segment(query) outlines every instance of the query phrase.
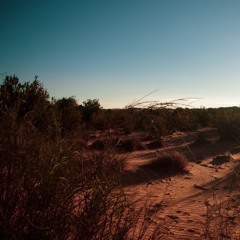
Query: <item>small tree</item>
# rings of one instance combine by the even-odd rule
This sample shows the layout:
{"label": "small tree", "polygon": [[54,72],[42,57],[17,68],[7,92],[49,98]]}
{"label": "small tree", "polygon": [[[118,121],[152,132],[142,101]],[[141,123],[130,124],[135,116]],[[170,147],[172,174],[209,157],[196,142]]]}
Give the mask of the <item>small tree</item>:
{"label": "small tree", "polygon": [[82,105],[81,104],[82,113],[82,117],[83,121],[88,123],[92,122],[94,114],[96,114],[101,108],[101,106],[98,99],[92,99],[94,100],[89,99],[85,101],[84,101]]}
{"label": "small tree", "polygon": [[56,101],[56,104],[61,121],[61,130],[63,134],[77,130],[78,125],[80,122],[80,113],[76,99],[74,97],[70,97],[68,98],[63,98]]}

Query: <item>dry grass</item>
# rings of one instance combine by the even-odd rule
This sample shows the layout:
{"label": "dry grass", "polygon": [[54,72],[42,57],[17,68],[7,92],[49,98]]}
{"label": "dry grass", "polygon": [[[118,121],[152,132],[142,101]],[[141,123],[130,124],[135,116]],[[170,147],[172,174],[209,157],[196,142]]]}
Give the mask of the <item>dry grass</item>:
{"label": "dry grass", "polygon": [[234,205],[238,205],[236,201],[232,201],[230,197],[226,200],[223,199],[227,196],[221,196],[213,194],[211,198],[207,199],[205,202],[206,210],[206,214],[205,221],[203,225],[204,237],[209,240],[220,239],[230,239],[232,240],[239,239],[240,236],[238,227],[240,222],[240,217],[238,209]]}
{"label": "dry grass", "polygon": [[159,140],[154,140],[150,141],[147,145],[148,149],[155,149],[163,147],[162,140],[163,139],[157,139]]}
{"label": "dry grass", "polygon": [[[0,215],[0,239],[90,239],[161,239],[169,233],[167,227],[156,223],[160,209],[154,209],[148,204],[139,209],[139,203],[128,198],[121,184],[121,175],[126,163],[126,158],[117,153],[116,149],[122,152],[130,152],[144,149],[143,145],[133,139],[120,140],[112,138],[98,139],[90,148],[86,149],[89,128],[86,137],[82,137],[83,142],[75,137],[72,132],[81,132],[82,122],[79,122],[79,110],[74,101],[70,101],[70,106],[66,109],[58,110],[56,102],[50,101],[47,91],[36,81],[32,83],[20,84],[17,78],[13,77],[5,81],[0,89]],[[234,239],[232,223],[239,217],[239,212],[232,211],[232,206],[225,203],[214,202],[207,206],[207,215],[205,225],[205,239]],[[188,161],[186,157],[178,152],[158,152],[156,158],[147,166],[159,172],[178,173],[183,173],[187,171]],[[232,115],[226,114],[219,114],[216,123],[222,137],[233,139],[239,139],[240,120],[237,110],[233,109]],[[132,104],[129,108],[139,108],[162,109],[176,106],[176,102],[165,103],[151,102],[140,102],[142,98]],[[196,126],[198,122],[189,115],[180,122],[178,113],[171,125],[178,128],[184,123],[189,129],[189,123],[194,122]],[[160,115],[155,122],[151,121],[150,131],[156,139],[161,139],[163,129],[156,124],[161,120]],[[125,133],[129,133],[134,129],[133,122],[125,120],[126,124]],[[205,136],[199,132],[196,142],[205,143]],[[214,161],[215,165],[229,160],[217,157]],[[104,126],[109,123],[106,117]],[[237,167],[236,172],[238,176],[240,171]],[[89,103],[98,104],[97,100]],[[93,120],[90,113],[89,122]],[[113,126],[121,125],[113,122]],[[88,111],[92,108],[85,106]],[[135,114],[139,116],[139,110]]]}
{"label": "dry grass", "polygon": [[[41,240],[56,239],[84,239],[88,240],[99,239],[159,239],[160,234],[158,226],[154,226],[153,215],[149,216],[148,205],[141,209],[137,208],[137,202],[129,201],[121,185],[121,172],[125,165],[126,159],[115,152],[111,138],[104,138],[104,148],[98,151],[87,149],[79,141],[78,135],[82,131],[67,132],[54,101],[49,100],[48,95],[38,82],[31,84],[20,84],[17,78],[10,78],[0,88],[0,215],[0,239],[37,239]],[[151,235],[147,235],[149,228],[154,228]],[[76,108],[70,109],[77,112]]]}
{"label": "dry grass", "polygon": [[143,150],[145,149],[144,145],[140,143],[140,142],[135,139],[131,138],[128,139],[120,140],[116,146],[116,149],[120,152],[125,153],[132,152],[138,150]]}
{"label": "dry grass", "polygon": [[157,171],[167,171],[173,173],[182,173],[187,171],[188,161],[186,157],[182,154],[178,152],[174,151],[175,152],[164,152],[158,153],[156,159],[152,160],[147,166]]}

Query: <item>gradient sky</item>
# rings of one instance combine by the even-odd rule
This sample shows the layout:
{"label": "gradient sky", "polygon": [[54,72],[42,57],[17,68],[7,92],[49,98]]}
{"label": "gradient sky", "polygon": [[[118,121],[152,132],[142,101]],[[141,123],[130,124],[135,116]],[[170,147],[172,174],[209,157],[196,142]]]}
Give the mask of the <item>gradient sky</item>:
{"label": "gradient sky", "polygon": [[149,96],[146,100],[168,101],[179,98],[202,98],[193,104],[198,107],[240,106],[240,0],[234,0],[75,0],[44,0],[38,1],[0,0],[0,75],[1,82],[4,74],[10,75],[15,74],[24,82],[33,80],[36,74],[51,96],[58,98],[75,96],[79,103],[87,99],[97,98],[104,108],[122,107],[154,90],[159,90]]}

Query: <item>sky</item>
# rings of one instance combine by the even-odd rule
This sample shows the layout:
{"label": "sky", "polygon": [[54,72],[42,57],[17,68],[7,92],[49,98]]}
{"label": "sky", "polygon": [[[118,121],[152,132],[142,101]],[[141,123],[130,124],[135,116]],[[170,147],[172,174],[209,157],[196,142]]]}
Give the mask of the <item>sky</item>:
{"label": "sky", "polygon": [[100,104],[105,108],[121,108],[151,92],[155,91],[143,100],[150,101],[168,102],[180,98],[191,98],[195,101],[190,100],[191,106],[196,107],[240,106],[240,0],[234,0],[75,0],[44,0],[38,1],[28,0],[0,0],[0,82],[7,75],[17,75],[21,82],[32,81],[36,75],[52,97],[58,98],[75,96],[79,103],[89,99],[99,99]]}

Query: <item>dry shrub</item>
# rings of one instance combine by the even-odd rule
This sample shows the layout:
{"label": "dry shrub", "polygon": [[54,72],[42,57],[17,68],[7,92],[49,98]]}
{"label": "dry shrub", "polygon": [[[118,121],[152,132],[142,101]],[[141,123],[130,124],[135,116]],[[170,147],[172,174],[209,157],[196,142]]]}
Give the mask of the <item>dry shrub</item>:
{"label": "dry shrub", "polygon": [[230,152],[232,154],[236,154],[240,153],[240,146],[237,146],[233,148]]}
{"label": "dry shrub", "polygon": [[158,153],[156,159],[152,160],[148,165],[148,167],[158,171],[168,171],[172,173],[181,173],[186,171],[187,169],[188,161],[185,155],[182,154],[178,152],[174,151],[175,152],[162,152]]}
{"label": "dry shrub", "polygon": [[240,137],[240,120],[239,109],[237,108],[231,108],[227,110],[219,110],[219,112],[217,112],[216,119],[216,125],[219,132],[221,138],[224,139],[230,140],[239,141]]}
{"label": "dry shrub", "polygon": [[162,140],[163,139],[159,139],[157,140],[153,140],[147,144],[147,147],[150,149],[155,149],[163,147]]}
{"label": "dry shrub", "polygon": [[121,187],[120,175],[125,163],[123,156],[116,155],[112,148],[108,147],[101,151],[88,151],[81,149],[77,149],[73,139],[54,141],[36,132],[28,130],[28,124],[22,123],[11,133],[1,127],[0,149],[1,153],[0,158],[1,162],[0,167],[0,239],[84,239],[88,240],[95,239],[158,239],[162,233],[159,227],[154,225],[154,216],[150,214],[148,206],[138,209],[138,203],[129,200]]}
{"label": "dry shrub", "polygon": [[138,150],[144,150],[145,148],[140,142],[135,139],[130,138],[130,139],[121,140],[117,143],[116,147],[119,152],[132,152]]}
{"label": "dry shrub", "polygon": [[141,139],[141,141],[145,142],[154,140],[154,136],[153,136],[149,134],[145,134]]}
{"label": "dry shrub", "polygon": [[239,172],[240,166],[238,163],[234,168],[232,172],[224,181],[225,184],[224,187],[228,188],[227,192],[213,192],[211,196],[205,200],[206,211],[205,220],[203,223],[203,230],[205,239],[213,240],[218,239],[228,239],[235,240],[240,239],[240,233],[239,228],[240,220],[239,201],[240,197],[239,192],[239,183],[240,177]]}
{"label": "dry shrub", "polygon": [[195,137],[195,142],[191,145],[202,145],[209,144],[210,142],[206,137],[205,132],[203,131],[197,131]]}
{"label": "dry shrub", "polygon": [[219,155],[213,158],[213,159],[210,163],[210,164],[215,165],[220,165],[234,160],[232,156],[229,154],[225,154],[227,155]]}
{"label": "dry shrub", "polygon": [[104,142],[101,140],[97,140],[95,141],[90,145],[90,149],[95,150],[104,150],[105,146]]}
{"label": "dry shrub", "polygon": [[[58,110],[54,106],[54,102],[50,102],[42,88],[36,82],[32,85],[20,85],[15,78],[7,81],[5,85],[0,87],[0,226],[0,239],[39,239],[43,240],[54,239],[84,239],[88,240],[99,239],[159,239],[158,227],[153,225],[152,214],[150,217],[147,206],[139,210],[136,202],[129,201],[121,185],[121,172],[125,164],[125,157],[117,155],[112,147],[108,144],[102,151],[90,151],[81,146],[77,135],[64,134],[64,139],[62,139],[61,132],[62,128]],[[146,235],[148,230],[153,227],[155,229],[149,237]],[[140,225],[140,228],[135,227]]]}
{"label": "dry shrub", "polygon": [[204,234],[205,239],[213,240],[218,239],[239,239],[240,235],[239,234],[238,229],[240,218],[239,212],[237,208],[233,206],[234,201],[233,203],[230,198],[225,201],[223,200],[223,196],[219,196],[213,195],[211,198],[205,201],[206,209],[206,214],[205,221],[203,226]]}
{"label": "dry shrub", "polygon": [[113,152],[116,147],[117,147],[120,141],[120,139],[114,133],[110,133],[104,132],[106,133],[101,133],[99,137],[90,144],[89,149],[92,150],[101,151],[109,149],[112,149]]}

